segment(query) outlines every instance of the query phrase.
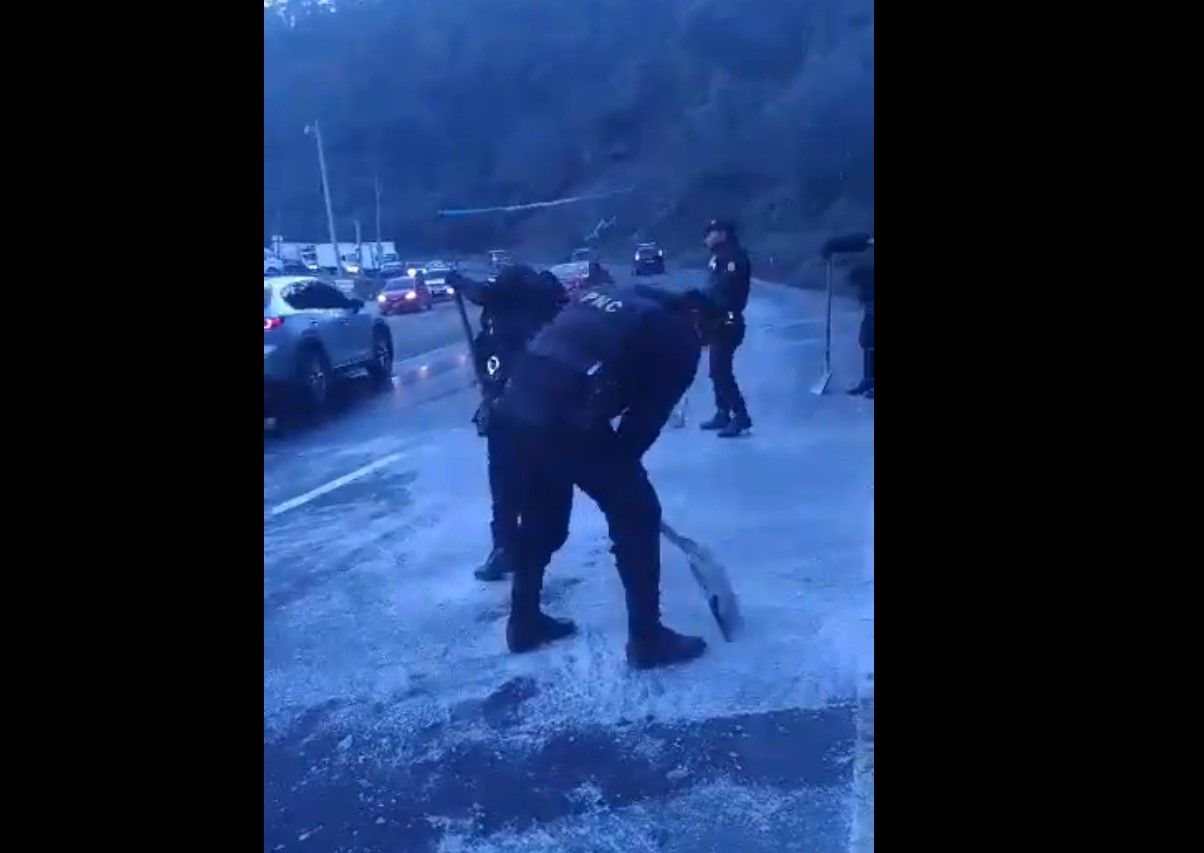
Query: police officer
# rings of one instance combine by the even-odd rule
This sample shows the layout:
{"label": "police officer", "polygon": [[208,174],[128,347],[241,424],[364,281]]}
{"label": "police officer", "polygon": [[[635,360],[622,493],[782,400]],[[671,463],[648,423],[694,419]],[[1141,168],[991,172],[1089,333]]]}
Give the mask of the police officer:
{"label": "police officer", "polygon": [[555,315],[568,299],[564,287],[551,272],[538,273],[527,265],[506,266],[492,282],[477,282],[455,272],[448,280],[458,291],[482,309],[479,333],[474,341],[473,354],[485,379],[482,404],[474,419],[486,437],[488,474],[491,494],[491,528],[492,550],[485,563],[473,573],[479,580],[499,581],[513,570],[512,554],[519,524],[519,508],[512,478],[508,477],[498,433],[491,425],[491,413],[505,386],[511,366],[533,335]]}
{"label": "police officer", "polygon": [[[872,400],[874,396],[874,265],[872,258],[869,262],[858,266],[850,271],[849,280],[857,289],[863,308],[863,316],[859,332],[859,344],[863,350],[863,376],[862,381],[848,390],[851,395],[863,395]],[[823,244],[820,252],[826,262],[836,253],[860,253],[872,248],[875,243],[872,235],[860,233],[830,239]]]}
{"label": "police officer", "polygon": [[712,310],[703,314],[704,334],[710,347],[710,375],[713,385],[716,408],[716,416],[700,425],[703,430],[717,430],[720,437],[734,437],[751,428],[752,423],[734,375],[733,358],[745,335],[744,311],[749,295],[751,272],[748,255],[738,242],[734,223],[723,220],[712,220],[706,227],[704,241],[711,254],[706,292]]}
{"label": "police officer", "polygon": [[641,461],[695,375],[701,344],[690,314],[694,294],[675,294],[643,285],[591,287],[578,294],[554,320],[535,337],[517,365],[496,414],[499,426],[505,430],[514,462],[521,471],[519,542],[506,635],[511,652],[525,652],[575,633],[575,624],[542,613],[540,603],[543,576],[552,556],[567,539],[574,485],[592,498],[606,516],[618,571],[625,591],[628,619],[627,661],[634,668],[649,668],[687,661],[702,655],[707,644],[700,638],[681,635],[661,625],[659,604],[661,507]]}

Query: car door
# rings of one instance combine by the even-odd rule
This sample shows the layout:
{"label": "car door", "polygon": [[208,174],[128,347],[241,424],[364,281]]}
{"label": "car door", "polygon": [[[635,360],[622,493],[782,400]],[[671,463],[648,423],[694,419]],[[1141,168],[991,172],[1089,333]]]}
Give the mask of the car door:
{"label": "car door", "polygon": [[316,282],[312,291],[312,298],[316,313],[319,317],[318,329],[333,365],[337,367],[343,367],[366,360],[370,352],[370,340],[368,335],[358,333],[360,315],[353,312],[351,301],[334,287],[323,282]]}
{"label": "car door", "polygon": [[364,363],[372,358],[373,340],[373,333],[375,326],[375,315],[364,309],[363,301],[355,298],[344,297],[344,325],[347,336],[347,344],[351,360],[357,363]]}
{"label": "car door", "polygon": [[333,366],[342,366],[346,360],[346,332],[341,324],[342,312],[335,309],[336,297],[342,298],[336,291],[319,281],[311,279],[290,285],[284,299],[297,313],[297,321],[294,326],[301,337],[314,337],[320,342]]}

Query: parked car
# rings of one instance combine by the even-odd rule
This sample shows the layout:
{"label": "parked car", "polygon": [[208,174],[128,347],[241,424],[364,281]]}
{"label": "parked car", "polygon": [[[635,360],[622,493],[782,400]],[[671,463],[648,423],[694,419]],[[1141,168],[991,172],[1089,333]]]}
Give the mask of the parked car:
{"label": "parked car", "polygon": [[377,381],[385,382],[392,376],[393,344],[387,324],[380,318],[363,311],[363,302],[345,296],[328,283],[307,275],[264,279],[264,387],[265,417],[292,405],[308,413],[318,413],[327,407],[332,385],[339,378],[364,370]]}
{"label": "parked car", "polygon": [[569,294],[585,288],[614,283],[614,277],[597,261],[563,263],[552,267],[550,271],[559,279]]}
{"label": "parked car", "polygon": [[381,277],[389,278],[401,275],[405,272],[402,262],[398,253],[389,251],[383,254],[380,268],[378,272]]}
{"label": "parked car", "polygon": [[430,292],[420,273],[414,277],[402,276],[389,279],[377,298],[381,315],[411,313],[430,310],[433,302]]}
{"label": "parked car", "polygon": [[509,266],[513,266],[516,262],[514,255],[510,252],[506,250],[491,250],[489,253],[489,262],[491,270],[495,273]]}
{"label": "parked car", "polygon": [[636,275],[663,274],[665,270],[664,252],[656,243],[651,242],[639,244],[635,251],[632,274]]}

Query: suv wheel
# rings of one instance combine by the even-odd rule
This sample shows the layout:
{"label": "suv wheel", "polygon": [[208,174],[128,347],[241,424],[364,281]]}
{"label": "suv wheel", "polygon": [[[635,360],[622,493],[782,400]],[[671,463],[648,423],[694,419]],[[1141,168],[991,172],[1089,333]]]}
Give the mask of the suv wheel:
{"label": "suv wheel", "polygon": [[321,350],[314,345],[303,350],[298,362],[296,381],[296,389],[300,406],[304,413],[310,415],[320,415],[326,410],[330,397],[332,374],[327,360]]}

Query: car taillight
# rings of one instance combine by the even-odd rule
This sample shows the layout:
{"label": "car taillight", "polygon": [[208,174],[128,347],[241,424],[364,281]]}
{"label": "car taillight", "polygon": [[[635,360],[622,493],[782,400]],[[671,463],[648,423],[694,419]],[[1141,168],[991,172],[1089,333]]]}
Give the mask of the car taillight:
{"label": "car taillight", "polygon": [[279,327],[284,324],[284,317],[269,317],[264,319],[264,328],[265,332]]}

